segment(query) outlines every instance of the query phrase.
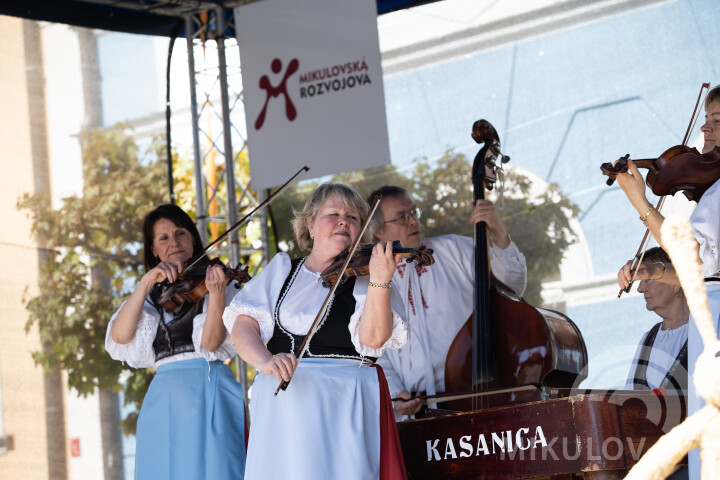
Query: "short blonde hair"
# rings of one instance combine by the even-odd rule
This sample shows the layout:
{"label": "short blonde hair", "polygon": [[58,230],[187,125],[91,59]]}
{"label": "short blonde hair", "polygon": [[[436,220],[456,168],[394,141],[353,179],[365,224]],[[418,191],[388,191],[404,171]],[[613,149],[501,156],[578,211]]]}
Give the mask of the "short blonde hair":
{"label": "short blonde hair", "polygon": [[720,100],[720,85],[718,85],[709,90],[705,100],[705,105],[706,111],[710,104],[716,101]]}
{"label": "short blonde hair", "polygon": [[306,203],[301,211],[294,211],[295,218],[291,221],[295,237],[299,247],[303,250],[311,250],[313,246],[313,240],[310,236],[308,228],[308,221],[314,221],[318,211],[330,195],[338,195],[342,200],[345,207],[357,214],[362,224],[367,217],[369,209],[368,205],[356,191],[346,185],[338,183],[324,183],[317,188]]}

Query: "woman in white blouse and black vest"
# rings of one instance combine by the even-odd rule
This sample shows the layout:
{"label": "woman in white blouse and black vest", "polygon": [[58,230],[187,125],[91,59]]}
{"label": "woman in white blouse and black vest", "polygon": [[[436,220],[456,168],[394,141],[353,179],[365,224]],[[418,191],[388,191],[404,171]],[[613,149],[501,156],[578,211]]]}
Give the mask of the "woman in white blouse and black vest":
{"label": "woman in white blouse and black vest", "polygon": [[[320,273],[356,240],[368,213],[368,205],[354,190],[342,184],[324,184],[317,189],[292,222],[299,247],[311,251],[307,257],[291,260],[287,254],[278,253],[267,266],[236,295],[222,316],[241,357],[259,371],[252,387],[250,410],[251,423],[245,479],[375,479],[406,478],[386,380],[374,361],[387,348],[398,348],[405,343],[407,334],[400,315],[402,302],[391,287],[391,279],[397,265],[392,252],[381,242],[373,248],[369,277],[351,277],[338,287],[303,358],[298,361],[299,347],[330,290],[322,285]],[[274,394],[281,380],[291,380],[287,390]]]}
{"label": "woman in white blouse and black vest", "polygon": [[242,388],[223,361],[237,354],[222,321],[223,309],[238,289],[228,283],[222,266],[207,266],[205,283],[209,293],[197,302],[184,302],[170,313],[159,305],[159,299],[168,284],[177,280],[187,261],[204,251],[200,235],[191,218],[180,208],[174,205],[161,205],[146,215],[143,226],[145,274],[133,292],[111,319],[107,332],[105,346],[111,357],[137,368],[156,368],[157,372],[144,399],[138,419],[135,464],[135,479],[243,479],[245,463],[245,420]]}
{"label": "woman in white blouse and black vest", "polygon": [[641,280],[638,286],[638,292],[643,294],[647,309],[652,311],[662,318],[662,322],[656,324],[643,335],[635,356],[626,385],[628,389],[674,391],[687,395],[688,383],[688,332],[689,310],[683,290],[680,286],[662,282],[664,275],[669,272],[671,265],[670,259],[665,251],[659,247],[653,247],[645,253],[638,275]]}

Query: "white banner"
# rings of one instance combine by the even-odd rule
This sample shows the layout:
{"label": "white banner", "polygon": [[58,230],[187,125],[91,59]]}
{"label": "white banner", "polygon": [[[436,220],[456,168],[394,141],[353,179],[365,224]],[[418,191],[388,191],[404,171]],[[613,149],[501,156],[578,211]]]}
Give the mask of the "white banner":
{"label": "white banner", "polygon": [[310,168],[309,176],[314,177],[389,164],[389,153],[375,0],[264,0],[235,8],[235,20],[240,52],[250,165],[251,183],[254,189],[267,188],[285,183],[289,174],[308,164]]}

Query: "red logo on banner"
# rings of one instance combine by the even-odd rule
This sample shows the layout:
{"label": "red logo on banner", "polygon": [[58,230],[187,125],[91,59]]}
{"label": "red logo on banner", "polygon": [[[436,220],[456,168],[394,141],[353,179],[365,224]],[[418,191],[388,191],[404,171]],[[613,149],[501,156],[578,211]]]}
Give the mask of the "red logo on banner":
{"label": "red logo on banner", "polygon": [[[293,58],[290,62],[284,75],[280,83],[275,87],[272,85],[268,76],[264,75],[260,78],[259,87],[266,91],[266,99],[263,107],[255,123],[255,129],[258,130],[263,126],[268,105],[271,98],[276,97],[282,94],[285,98],[285,110],[288,120],[292,121],[297,117],[297,112],[295,107],[287,92],[287,81],[290,76],[298,71],[299,67],[299,62],[297,58]],[[282,62],[279,58],[275,58],[271,63],[271,69],[274,74],[278,74],[282,69]]]}
{"label": "red logo on banner", "polygon": [[78,438],[74,438],[70,439],[70,451],[71,457],[79,457],[80,455],[80,439]]}

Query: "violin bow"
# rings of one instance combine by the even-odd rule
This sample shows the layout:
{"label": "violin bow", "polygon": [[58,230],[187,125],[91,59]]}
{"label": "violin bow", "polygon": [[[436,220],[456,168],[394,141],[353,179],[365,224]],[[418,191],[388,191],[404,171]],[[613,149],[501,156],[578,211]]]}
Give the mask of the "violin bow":
{"label": "violin bow", "polygon": [[242,226],[259,210],[265,207],[270,203],[300,177],[309,171],[309,167],[304,166],[293,176],[266,199],[232,226],[224,233],[214,241],[207,246],[205,248],[189,266],[184,269],[186,272],[209,253],[211,248],[215,246],[234,231]]}
{"label": "violin bow", "polygon": [[[633,275],[630,282],[626,288],[621,288],[618,294],[617,298],[621,297],[623,293],[629,293],[636,279],[641,264],[648,246],[651,233],[649,227],[648,227],[631,265],[631,271]],[[702,95],[703,89],[709,89],[706,93],[706,98],[709,91],[710,83],[702,83],[700,91],[686,133],[683,139],[682,145],[686,145],[689,140],[689,136],[699,117],[698,112],[698,108]],[[655,208],[655,210],[659,213],[664,202],[665,196],[661,196]]]}
{"label": "violin bow", "polygon": [[[340,271],[341,272],[336,281],[330,289],[319,311],[309,329],[301,344],[298,356],[298,365],[309,346],[310,341],[318,329],[321,320],[325,317],[327,308],[330,301],[336,291],[342,280],[343,275],[349,264],[368,227],[370,222],[380,203],[381,199],[381,195],[376,195],[374,199],[368,216],[357,238],[349,250],[348,254]],[[275,392],[275,397],[281,390],[286,390],[292,378],[286,381],[282,380]]]}

